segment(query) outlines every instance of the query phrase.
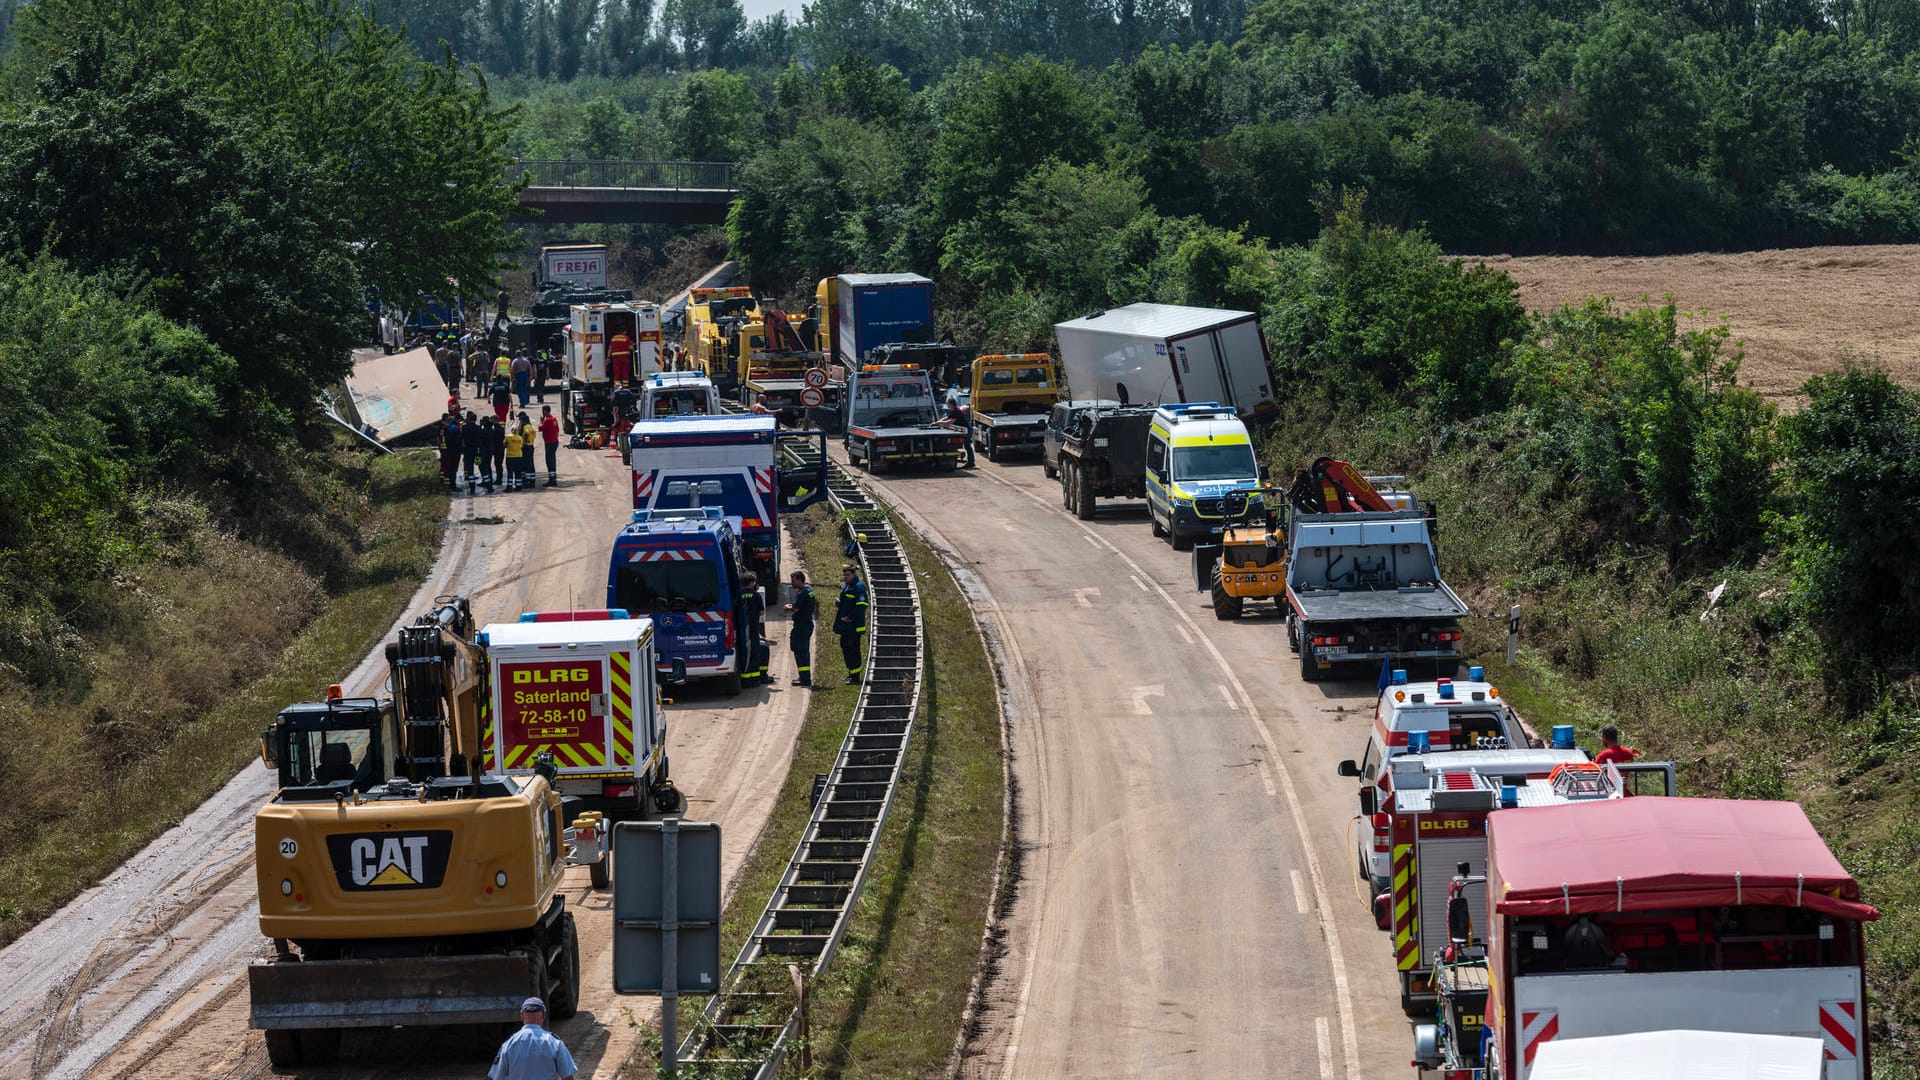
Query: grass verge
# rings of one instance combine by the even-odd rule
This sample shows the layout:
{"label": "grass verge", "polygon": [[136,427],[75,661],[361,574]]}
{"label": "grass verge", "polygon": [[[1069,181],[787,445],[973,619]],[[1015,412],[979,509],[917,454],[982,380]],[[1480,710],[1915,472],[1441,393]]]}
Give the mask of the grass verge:
{"label": "grass verge", "polygon": [[[965,1010],[999,851],[1002,823],[1003,787],[997,682],[963,594],[934,553],[895,519],[921,592],[927,660],[922,706],[898,791],[851,925],[829,972],[810,991],[813,1077],[898,1077],[942,1075]],[[822,606],[813,662],[816,683],[786,783],[761,839],[746,865],[722,924],[723,955],[735,955],[770,897],[806,822],[813,776],[828,771],[845,734],[857,694],[846,685],[837,643],[829,629],[844,536],[834,516],[818,509],[786,518]],[[648,1038],[620,1075],[643,1080],[656,1076],[658,1042]],[[704,1000],[684,1004],[680,1030],[691,1031]]]}
{"label": "grass verge", "polygon": [[0,944],[11,940],[113,870],[208,798],[255,757],[258,733],[283,705],[312,698],[355,666],[388,628],[437,558],[448,504],[430,452],[411,452],[381,457],[366,464],[363,512],[348,569],[330,596],[292,560],[228,536],[203,537],[191,558],[144,573],[138,585],[152,595],[136,631],[103,640],[96,657],[97,673],[84,699],[59,703],[7,703],[16,715],[41,722],[25,730],[50,741],[83,735],[104,715],[107,701],[151,698],[193,683],[192,700],[209,704],[92,780],[88,790],[63,796],[57,817],[42,820],[0,863]]}

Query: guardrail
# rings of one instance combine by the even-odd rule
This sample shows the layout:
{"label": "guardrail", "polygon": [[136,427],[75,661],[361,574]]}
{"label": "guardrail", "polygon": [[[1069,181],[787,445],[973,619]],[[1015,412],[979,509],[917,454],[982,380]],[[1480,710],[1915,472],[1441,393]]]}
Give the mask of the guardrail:
{"label": "guardrail", "polygon": [[899,782],[920,699],[924,670],[924,633],[916,583],[894,528],[865,491],[829,460],[828,492],[833,505],[843,512],[870,591],[866,677],[832,770],[816,788],[812,813],[776,889],[725,978],[680,1049],[680,1076],[773,1080],[788,1052],[803,1044],[805,986],[825,970],[847,931]]}
{"label": "guardrail", "polygon": [[738,164],[726,162],[569,159],[521,159],[508,167],[508,178],[514,179],[526,174],[531,186],[574,188],[614,188],[734,191]]}

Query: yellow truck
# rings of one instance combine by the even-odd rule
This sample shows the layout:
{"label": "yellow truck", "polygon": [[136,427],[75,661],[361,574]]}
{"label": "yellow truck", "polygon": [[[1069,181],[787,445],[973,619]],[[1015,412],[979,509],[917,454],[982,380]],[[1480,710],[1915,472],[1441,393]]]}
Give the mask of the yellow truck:
{"label": "yellow truck", "polygon": [[1038,455],[1043,451],[1046,420],[1054,404],[1062,398],[1062,388],[1057,367],[1048,353],[988,354],[973,359],[969,408],[969,438],[990,460],[997,461],[1004,455],[1030,452]]}
{"label": "yellow truck", "polygon": [[694,289],[689,291],[685,329],[685,352],[694,369],[705,374],[722,394],[733,395],[743,380],[741,369],[742,359],[765,347],[765,331],[759,303],[749,287],[733,287]]}

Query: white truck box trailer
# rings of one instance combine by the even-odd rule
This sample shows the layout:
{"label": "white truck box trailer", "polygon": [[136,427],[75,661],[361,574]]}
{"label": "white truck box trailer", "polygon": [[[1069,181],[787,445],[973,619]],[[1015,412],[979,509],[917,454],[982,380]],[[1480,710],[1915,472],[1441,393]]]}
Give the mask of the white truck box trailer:
{"label": "white truck box trailer", "polygon": [[1245,418],[1269,413],[1277,407],[1268,355],[1256,312],[1138,303],[1055,324],[1056,338],[1071,397],[1078,399],[1116,399],[1135,404],[1218,403],[1231,406]]}

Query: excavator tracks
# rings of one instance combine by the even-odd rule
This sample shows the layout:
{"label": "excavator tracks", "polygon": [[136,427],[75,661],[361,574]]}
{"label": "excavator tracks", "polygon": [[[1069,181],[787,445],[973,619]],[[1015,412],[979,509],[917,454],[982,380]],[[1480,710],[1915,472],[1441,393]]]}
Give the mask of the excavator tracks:
{"label": "excavator tracks", "polygon": [[680,1048],[680,1076],[770,1079],[797,1044],[803,1021],[796,975],[808,982],[826,970],[846,932],[898,786],[919,705],[925,666],[925,641],[918,593],[912,570],[890,521],[870,495],[832,462],[828,463],[828,496],[845,521],[870,592],[866,677],[833,767],[819,785],[808,822],[772,896],[702,1017]]}

